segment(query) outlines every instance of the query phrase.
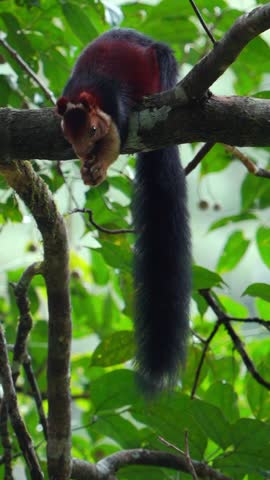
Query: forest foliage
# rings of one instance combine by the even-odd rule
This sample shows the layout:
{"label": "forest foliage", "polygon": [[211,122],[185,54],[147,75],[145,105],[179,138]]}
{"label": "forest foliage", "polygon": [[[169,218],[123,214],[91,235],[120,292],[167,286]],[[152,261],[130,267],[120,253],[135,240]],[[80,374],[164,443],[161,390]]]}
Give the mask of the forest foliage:
{"label": "forest foliage", "polygon": [[[196,181],[197,197],[190,200],[194,252],[208,252],[194,255],[191,330],[186,367],[176,390],[147,405],[138,392],[132,368],[134,349],[132,317],[133,300],[132,259],[133,233],[111,234],[105,230],[132,229],[131,208],[135,158],[124,156],[110,169],[108,180],[97,188],[86,188],[81,184],[78,161],[61,162],[35,161],[34,168],[48,185],[65,220],[70,241],[70,255],[73,339],[71,366],[71,390],[73,410],[72,437],[72,456],[94,462],[118,450],[139,447],[169,451],[159,437],[185,451],[186,430],[191,458],[205,462],[236,480],[270,478],[270,366],[270,285],[267,281],[270,267],[270,180],[251,175],[225,147],[217,144],[188,178],[189,185]],[[0,34],[41,79],[55,97],[59,96],[79,53],[87,43],[112,26],[135,28],[171,45],[179,62],[180,74],[189,70],[212,46],[188,1],[164,0],[154,6],[140,1],[117,6],[108,1],[2,0],[0,4]],[[14,344],[18,314],[12,283],[17,283],[26,267],[42,258],[42,243],[33,220],[13,191],[0,178],[0,239],[1,249],[0,320],[4,327],[8,344]],[[231,94],[270,98],[270,37],[265,34],[248,44],[230,69]],[[42,90],[9,52],[0,44],[0,107],[40,108],[52,105]],[[34,323],[28,343],[28,349],[46,410],[47,312],[45,286],[41,276],[35,276],[28,291]],[[216,39],[220,39],[237,18],[248,10],[241,3],[222,0],[197,0],[197,5]],[[29,385],[23,372],[17,383],[19,406],[41,461],[46,461],[46,446]],[[158,480],[178,477],[177,473],[161,468],[132,466],[119,472],[119,478]],[[228,196],[235,198],[233,212],[226,211],[217,195],[206,199],[198,193],[212,182],[227,183]],[[266,148],[244,149],[246,155],[255,163],[267,169],[270,163],[270,149]],[[103,231],[92,224],[87,215],[69,212],[77,208],[91,209],[95,222]],[[196,223],[192,218],[195,208],[206,232],[203,236],[196,234]],[[187,165],[186,151],[191,159],[200,146],[183,147],[183,163]],[[208,240],[215,231],[219,233],[215,238],[214,267]],[[217,327],[217,316],[211,307],[210,296],[224,321]],[[16,438],[11,434],[13,454],[19,451]],[[237,339],[226,328],[226,321],[232,327]],[[245,286],[235,294],[238,281]],[[13,463],[23,464],[20,455]],[[234,177],[232,189],[228,172]],[[181,479],[190,478],[188,474],[181,473]],[[251,362],[245,362],[243,351]],[[214,209],[214,217],[207,214]]]}

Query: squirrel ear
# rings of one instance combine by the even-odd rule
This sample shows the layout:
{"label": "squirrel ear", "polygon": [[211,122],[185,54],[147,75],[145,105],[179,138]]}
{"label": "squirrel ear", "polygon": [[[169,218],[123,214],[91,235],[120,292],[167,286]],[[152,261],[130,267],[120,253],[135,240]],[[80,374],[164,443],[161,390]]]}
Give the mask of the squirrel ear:
{"label": "squirrel ear", "polygon": [[68,99],[64,97],[60,97],[57,101],[56,106],[56,110],[59,115],[63,116],[65,113],[67,109]]}
{"label": "squirrel ear", "polygon": [[94,96],[89,93],[85,92],[82,92],[79,97],[79,101],[87,112],[91,111],[94,106],[95,108],[96,102],[96,100]]}

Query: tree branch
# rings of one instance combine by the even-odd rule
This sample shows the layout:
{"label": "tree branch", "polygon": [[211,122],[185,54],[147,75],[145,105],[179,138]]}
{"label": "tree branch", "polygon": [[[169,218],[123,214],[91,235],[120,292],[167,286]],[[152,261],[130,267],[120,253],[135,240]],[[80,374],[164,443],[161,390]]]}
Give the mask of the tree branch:
{"label": "tree branch", "polygon": [[95,227],[97,230],[108,234],[115,235],[127,233],[135,233],[134,229],[125,228],[121,229],[110,229],[103,227],[95,222],[95,221],[93,217],[93,212],[91,209],[81,208],[76,208],[70,213],[84,213],[88,214],[88,218],[91,225]]}
{"label": "tree branch", "polygon": [[30,210],[36,221],[43,238],[44,250],[44,257],[43,272],[47,288],[49,317],[48,360],[47,376],[48,384],[48,462],[49,476],[58,480],[67,480],[70,476],[70,465],[71,421],[69,382],[70,372],[69,368],[70,356],[71,331],[70,303],[68,256],[67,236],[63,219],[57,211],[53,198],[42,179],[36,174],[28,162],[13,162],[9,165],[1,166],[0,171],[6,179],[8,183],[18,194]]}
{"label": "tree branch", "polygon": [[203,145],[189,164],[188,164],[184,170],[186,176],[194,170],[207,154],[214,146],[216,144],[212,142],[207,142],[207,143]]}
{"label": "tree branch", "polygon": [[[250,12],[245,14],[238,18],[229,30],[225,34],[221,40],[215,43],[214,48],[197,63],[186,76],[183,80],[181,80],[173,91],[174,100],[183,106],[188,103],[193,99],[200,99],[205,93],[236,59],[246,45],[260,34],[270,28],[270,5],[268,2],[266,5],[256,8]],[[171,96],[171,91],[167,91],[158,96],[157,107],[167,104]],[[143,106],[151,106],[152,98],[150,97],[143,102]]]}
{"label": "tree branch", "polygon": [[259,177],[270,178],[270,171],[257,166],[250,158],[238,149],[235,147],[228,145],[224,145],[225,150],[230,153],[243,163],[247,170],[254,175]]}
{"label": "tree branch", "polygon": [[206,24],[196,4],[194,0],[189,0],[192,7],[201,25],[205,31],[207,35],[211,41],[214,46],[216,43],[216,41],[212,33]]}
{"label": "tree branch", "polygon": [[32,367],[31,363],[31,359],[27,351],[27,341],[33,323],[30,309],[30,305],[27,294],[32,278],[36,275],[44,273],[42,263],[38,262],[33,264],[24,271],[18,283],[16,284],[10,284],[13,286],[16,299],[17,306],[20,314],[13,354],[12,371],[12,376],[15,388],[19,373],[21,364],[22,364],[33,394],[37,408],[41,425],[42,425],[45,438],[47,439],[47,422],[42,403],[42,399]]}
{"label": "tree branch", "polygon": [[29,468],[31,477],[32,480],[43,480],[43,476],[32,442],[31,438],[20,415],[20,414],[17,402],[16,393],[12,378],[11,370],[8,358],[6,343],[1,324],[0,325],[0,375],[4,393],[4,403],[8,411],[9,416],[20,447]]}
{"label": "tree branch", "polygon": [[[186,107],[168,106],[155,110],[154,115],[151,109],[140,112],[133,112],[130,118],[129,135],[125,145],[123,146],[122,153],[129,153],[160,148],[172,144],[178,144],[196,142],[217,142],[241,146],[270,146],[270,101],[246,97],[222,97],[212,96],[199,104],[195,103]],[[60,120],[53,109],[49,108],[38,110],[19,110],[4,108],[0,110],[0,136],[2,140],[0,147],[0,154],[1,162],[9,163],[13,159],[22,160],[31,159],[65,160],[77,158],[63,136],[60,126]]]}
{"label": "tree branch", "polygon": [[266,380],[260,375],[252,361],[248,355],[240,338],[235,331],[230,323],[233,319],[224,312],[219,305],[209,290],[200,290],[199,292],[216,315],[220,323],[222,323],[227,331],[233,342],[234,346],[240,355],[247,369],[256,381],[270,391],[270,383]]}
{"label": "tree branch", "polygon": [[[190,473],[190,463],[184,456],[176,455],[161,451],[153,451],[145,449],[133,449],[131,450],[124,450],[111,455],[99,461],[96,465],[90,464],[87,462],[73,459],[72,466],[72,471],[71,478],[75,480],[106,480],[111,479],[118,470],[129,465],[136,465],[153,466],[169,468],[187,473]],[[190,460],[195,471],[198,477],[202,479],[215,480],[231,480],[231,478],[226,476],[202,462]]]}
{"label": "tree branch", "polygon": [[1,443],[4,451],[3,456],[3,460],[5,471],[4,476],[4,480],[13,480],[14,478],[12,472],[12,446],[9,433],[8,426],[8,410],[6,401],[2,397],[0,400],[0,431]]}
{"label": "tree branch", "polygon": [[200,360],[196,371],[194,383],[192,388],[191,397],[192,398],[194,398],[198,384],[200,375],[205,358],[207,351],[212,340],[216,334],[221,324],[222,323],[218,320],[215,324],[215,325],[211,333],[204,343],[204,345]]}
{"label": "tree branch", "polygon": [[17,306],[20,314],[13,354],[12,374],[14,383],[15,385],[19,374],[20,366],[23,362],[23,358],[26,352],[26,346],[29,334],[32,327],[32,319],[29,301],[27,295],[27,291],[33,276],[41,273],[42,268],[40,263],[35,263],[26,269],[20,280],[17,284],[11,284],[14,290]]}

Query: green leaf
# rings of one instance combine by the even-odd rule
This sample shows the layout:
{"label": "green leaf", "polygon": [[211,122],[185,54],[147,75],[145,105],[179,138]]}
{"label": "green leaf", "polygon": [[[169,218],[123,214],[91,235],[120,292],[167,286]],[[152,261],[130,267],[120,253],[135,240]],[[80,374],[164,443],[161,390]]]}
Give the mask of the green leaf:
{"label": "green leaf", "polygon": [[240,303],[227,296],[223,295],[219,295],[219,300],[227,314],[231,315],[235,318],[239,318],[248,317],[249,313],[248,308]]}
{"label": "green leaf", "polygon": [[71,29],[76,36],[80,39],[84,46],[92,40],[97,37],[98,33],[95,27],[84,12],[82,8],[77,4],[69,2],[64,2],[62,6],[63,13],[67,20]]}
{"label": "green leaf", "polygon": [[132,183],[130,180],[125,177],[121,176],[116,176],[114,177],[110,177],[110,185],[111,185],[122,192],[124,194],[129,198],[131,197],[133,188]]}
{"label": "green leaf", "polygon": [[254,297],[258,297],[268,302],[270,302],[270,285],[263,283],[256,283],[249,285],[249,287],[243,292],[242,296],[248,295]]}
{"label": "green leaf", "polygon": [[[259,452],[262,448],[262,446],[266,446],[270,447],[270,425],[254,419],[243,418],[238,420],[232,428],[232,432],[233,444],[238,451],[246,451],[246,453],[251,452]],[[270,467],[270,455],[268,458],[269,465]],[[256,442],[253,440],[256,439]]]}
{"label": "green leaf", "polygon": [[[269,392],[266,388],[262,388],[260,384],[249,374],[248,374],[246,383],[247,387],[247,398],[250,406],[255,417],[261,420],[269,420],[270,402],[270,397]],[[262,377],[269,380],[269,366],[264,364],[257,365],[257,369]]]}
{"label": "green leaf", "polygon": [[249,245],[250,241],[245,239],[242,231],[236,231],[231,234],[228,239],[225,245],[222,253],[220,257],[218,262],[217,269],[220,273],[224,273],[229,271],[236,267],[236,266],[240,261],[245,253]]}
{"label": "green leaf", "polygon": [[133,332],[127,331],[120,331],[114,333],[102,341],[98,346],[94,352],[91,361],[91,366],[101,366],[105,367],[114,365],[119,364],[131,359],[134,355],[135,348],[134,347],[134,336]]}
{"label": "green leaf", "polygon": [[255,419],[241,418],[231,428],[231,437],[233,448],[233,450],[226,455],[222,455],[214,460],[214,467],[219,469],[223,472],[229,473],[233,479],[243,479],[245,475],[251,473],[259,475],[258,479],[263,478],[267,478],[270,470],[270,458],[269,454],[270,442],[270,426]]}
{"label": "green leaf", "polygon": [[226,421],[222,411],[218,408],[208,403],[197,400],[193,400],[192,407],[192,412],[196,420],[203,430],[207,437],[212,439],[215,443],[225,449],[231,444],[231,432],[229,423]]}
{"label": "green leaf", "polygon": [[267,208],[270,204],[270,183],[268,179],[259,177],[249,174],[247,174],[243,182],[241,187],[241,191],[242,209],[245,211],[251,208]]}
{"label": "green leaf", "polygon": [[7,40],[12,48],[16,50],[20,54],[22,55],[23,59],[29,61],[32,67],[33,61],[34,52],[32,46],[24,32],[18,19],[16,16],[8,12],[1,12],[0,17],[3,21],[5,25],[7,33]]}
{"label": "green leaf", "polygon": [[[163,0],[155,6],[140,3],[140,7],[139,10],[137,4],[126,5],[125,4],[123,10],[127,16],[122,25],[138,29],[160,41],[165,41],[168,43],[180,44],[182,48],[186,42],[190,42],[192,38],[196,38],[197,34],[197,28],[190,18],[191,10],[188,5],[184,4],[181,7],[181,11],[179,12],[177,0]],[[181,28],[177,28],[180,22]]]}
{"label": "green leaf", "polygon": [[92,271],[94,279],[95,282],[100,285],[106,285],[109,281],[109,269],[100,252],[93,249],[92,249],[91,253],[92,263]]}
{"label": "green leaf", "polygon": [[192,280],[193,288],[194,290],[207,289],[214,287],[219,286],[224,283],[222,279],[218,274],[200,266],[196,265],[195,264],[192,268]]}
{"label": "green leaf", "polygon": [[127,405],[133,405],[139,398],[137,385],[135,383],[135,379],[134,372],[122,369],[120,370],[113,371],[102,376],[91,383],[91,399],[95,407],[96,413],[100,410],[106,410],[117,409]]}
{"label": "green leaf", "polygon": [[202,317],[203,317],[208,308],[208,305],[206,301],[198,292],[199,291],[193,291],[192,296],[192,298],[196,303],[198,310],[198,311]]}
{"label": "green leaf", "polygon": [[[262,76],[265,71],[270,71],[269,47],[265,40],[261,37],[256,37],[253,41],[247,44],[238,57],[236,62],[233,63],[232,68],[237,76],[235,85],[237,93],[241,95],[247,95],[259,87]],[[254,69],[254,64],[257,67]]]}
{"label": "green leaf", "polygon": [[8,220],[12,222],[21,222],[23,217],[19,209],[19,205],[17,199],[17,197],[13,194],[11,194],[5,202],[6,203],[0,203],[0,213],[2,217],[3,215],[3,219]]}
{"label": "green leaf", "polygon": [[221,381],[211,384],[204,397],[205,400],[221,409],[224,416],[229,423],[234,422],[239,419],[238,398],[231,384]]}
{"label": "green leaf", "polygon": [[0,78],[0,106],[3,107],[7,105],[9,100],[9,95],[11,94],[12,90],[8,81],[8,76],[6,75],[2,75],[1,73]]}
{"label": "green leaf", "polygon": [[220,171],[226,168],[230,162],[232,157],[224,148],[222,145],[215,145],[206,156],[201,164],[201,168],[200,172],[201,176],[207,175],[207,174]]}
{"label": "green leaf", "polygon": [[258,98],[266,99],[270,99],[270,91],[268,90],[263,90],[265,91],[261,91],[254,94],[251,96]]}
{"label": "green leaf", "polygon": [[[212,362],[210,366],[211,369],[210,374],[210,381],[213,382],[220,381],[220,378],[223,382],[227,382],[233,385],[235,385],[239,377],[240,367],[238,362],[235,357],[231,356],[222,356],[221,358],[214,356]],[[226,340],[227,343],[227,337]]]}
{"label": "green leaf", "polygon": [[234,480],[260,480],[269,478],[269,452],[267,448],[263,448],[259,453],[247,452],[243,451],[229,452],[225,455],[223,454],[215,458],[212,466],[226,474]]}
{"label": "green leaf", "polygon": [[219,228],[236,223],[249,220],[253,220],[257,219],[257,215],[250,213],[242,213],[242,214],[230,216],[228,217],[224,217],[212,223],[208,231],[212,231]]}
{"label": "green leaf", "polygon": [[[117,442],[119,446],[125,449],[138,448],[141,440],[139,432],[132,423],[128,420],[122,417],[118,413],[114,411],[108,412],[109,411],[99,413],[97,417],[95,422],[93,422],[89,428],[91,435],[93,431]],[[86,421],[89,414],[87,413],[85,416]]]}
{"label": "green leaf", "polygon": [[257,230],[256,238],[258,249],[261,257],[263,261],[267,266],[268,267],[270,267],[270,228],[262,226]]}
{"label": "green leaf", "polygon": [[[181,449],[185,449],[185,431],[188,431],[189,446],[191,457],[198,459],[202,459],[207,445],[207,433],[204,429],[197,414],[197,401],[201,406],[202,402],[196,399],[192,400],[191,398],[180,393],[176,392],[169,395],[165,393],[145,407],[136,407],[132,409],[132,413],[136,420],[147,425],[153,429],[157,436],[161,436]],[[160,448],[160,443],[151,445],[151,448]],[[211,412],[218,409],[210,405]],[[209,420],[211,416],[207,419],[211,429],[212,424]],[[203,422],[207,421],[206,417]]]}
{"label": "green leaf", "polygon": [[102,247],[100,251],[105,261],[112,267],[121,270],[125,272],[132,272],[132,256],[131,251],[128,244],[123,242],[123,244],[121,245],[114,244],[108,241],[101,241]]}
{"label": "green leaf", "polygon": [[269,321],[270,317],[270,309],[269,302],[264,300],[260,298],[256,298],[255,303],[256,309],[258,313],[258,315],[261,319]]}

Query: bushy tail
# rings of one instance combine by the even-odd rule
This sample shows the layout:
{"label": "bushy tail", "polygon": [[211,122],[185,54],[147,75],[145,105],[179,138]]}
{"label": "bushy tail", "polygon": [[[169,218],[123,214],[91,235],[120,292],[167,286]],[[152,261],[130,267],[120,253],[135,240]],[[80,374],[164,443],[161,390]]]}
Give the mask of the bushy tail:
{"label": "bushy tail", "polygon": [[190,253],[190,236],[188,222],[185,177],[180,161],[177,147],[170,147],[161,150],[139,154],[137,162],[137,168],[134,204],[134,219],[137,236],[135,248],[135,287],[136,291],[135,306],[135,330],[137,338],[137,352],[136,361],[141,385],[144,392],[151,394],[175,383],[179,367],[184,364],[188,326],[188,316],[191,278]]}

